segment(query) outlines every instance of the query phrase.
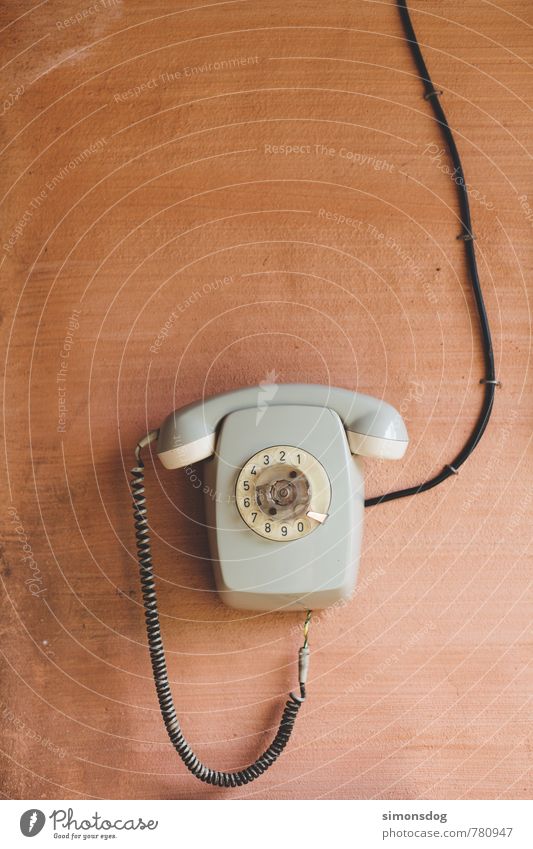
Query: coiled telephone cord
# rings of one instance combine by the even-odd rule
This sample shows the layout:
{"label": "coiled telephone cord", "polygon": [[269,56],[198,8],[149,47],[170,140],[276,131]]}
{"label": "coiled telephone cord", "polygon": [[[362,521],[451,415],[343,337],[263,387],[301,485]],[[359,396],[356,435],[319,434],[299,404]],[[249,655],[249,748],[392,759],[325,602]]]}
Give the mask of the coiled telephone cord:
{"label": "coiled telephone cord", "polygon": [[144,484],[144,465],[141,455],[142,448],[157,438],[158,431],[153,431],[138,444],[136,451],[137,465],[131,471],[132,477],[131,484],[138,557],[148,643],[154,680],[161,713],[170,739],[176,751],[189,771],[202,782],[221,787],[238,787],[249,783],[260,777],[278,758],[288,743],[299,711],[306,696],[305,685],[307,674],[309,653],[307,632],[310,618],[309,610],[304,627],[304,642],[299,655],[300,696],[291,692],[285,706],[277,732],[272,742],[256,761],[243,769],[232,772],[213,770],[201,762],[183,735],[176,712],[170,686],[161,631],[151,551]]}

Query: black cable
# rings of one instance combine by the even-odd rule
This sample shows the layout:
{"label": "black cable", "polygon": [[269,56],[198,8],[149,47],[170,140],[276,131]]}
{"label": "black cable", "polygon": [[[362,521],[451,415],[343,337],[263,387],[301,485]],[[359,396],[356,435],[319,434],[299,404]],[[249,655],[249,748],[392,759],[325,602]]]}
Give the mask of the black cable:
{"label": "black cable", "polygon": [[[297,715],[306,696],[305,687],[308,653],[306,629],[304,645],[300,650],[300,697],[291,693],[285,705],[278,730],[271,744],[255,762],[241,770],[226,772],[213,770],[202,763],[193,751],[183,734],[177,717],[169,681],[161,632],[150,547],[150,539],[144,490],[144,464],[141,457],[141,448],[151,440],[150,435],[139,443],[136,453],[138,465],[131,470],[132,478],[131,484],[138,556],[148,643],[157,695],[162,716],[171,742],[187,768],[196,778],[208,784],[223,787],[235,787],[250,783],[263,774],[277,759],[289,741]],[[308,627],[309,612],[305,622]]]}
{"label": "black cable", "polygon": [[406,38],[425,90],[425,99],[429,101],[449,151],[450,157],[454,167],[454,181],[458,189],[460,207],[462,231],[459,237],[464,240],[465,253],[479,320],[485,365],[485,378],[480,381],[484,386],[484,396],[482,406],[472,433],[458,455],[435,476],[420,484],[366,499],[365,506],[369,506],[427,491],[454,475],[471,454],[480,440],[487,426],[492,410],[496,383],[493,352],[490,329],[478,273],[467,188],[461,161],[453,134],[439,99],[441,92],[435,88],[424,60],[410,17],[406,0],[397,0],[398,7]]}

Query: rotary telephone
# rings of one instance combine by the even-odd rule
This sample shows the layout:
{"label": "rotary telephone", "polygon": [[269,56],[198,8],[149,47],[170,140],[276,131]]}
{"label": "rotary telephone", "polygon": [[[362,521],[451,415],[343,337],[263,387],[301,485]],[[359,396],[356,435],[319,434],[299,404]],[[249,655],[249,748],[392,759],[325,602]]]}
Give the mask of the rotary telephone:
{"label": "rotary telephone", "polygon": [[[364,507],[426,491],[455,475],[480,441],[490,418],[497,384],[490,330],[479,279],[465,178],[456,144],[439,99],[443,92],[435,88],[426,66],[409,15],[406,0],[397,0],[401,20],[425,93],[451,154],[461,211],[462,239],[481,331],[485,368],[483,402],[474,428],[457,456],[434,476],[419,484],[364,500],[361,458],[401,459],[408,445],[407,431],[399,413],[385,401],[343,389],[317,385],[291,384],[249,387],[212,397],[172,412],[158,430],[150,431],[137,445],[131,484],[142,592],[151,662],[160,708],[170,740],[189,771],[202,782],[219,787],[239,787],[257,779],[276,761],[288,742],[297,715],[305,699],[309,662],[308,632],[312,609],[323,608],[352,596],[357,574]],[[299,694],[290,693],[272,744],[252,763],[231,773],[214,770],[202,763],[183,736],[170,688],[158,612],[144,484],[143,448],[156,443],[156,455],[167,469],[179,469],[203,462],[206,523],[217,588],[221,601],[233,608],[256,611],[306,611],[298,663]]]}
{"label": "rotary telephone", "polygon": [[[160,707],[171,742],[191,773],[206,783],[232,788],[253,781],[274,763],[289,740],[298,711],[305,699],[309,660],[308,631],[312,609],[322,608],[351,597],[356,581],[365,502],[361,457],[400,459],[409,444],[402,416],[386,402],[366,395],[328,386],[299,384],[261,385],[214,396],[170,413],[158,430],[152,431],[137,444],[132,487],[137,546],[151,662]],[[144,487],[144,466],[141,456],[142,448],[156,442],[156,453],[166,469],[180,469],[203,461],[206,523],[217,588],[223,602],[233,608],[260,611],[305,610],[304,641],[299,651],[299,695],[289,694],[275,739],[253,764],[233,772],[221,772],[205,766],[194,753],[181,731],[170,688],[157,606]]]}

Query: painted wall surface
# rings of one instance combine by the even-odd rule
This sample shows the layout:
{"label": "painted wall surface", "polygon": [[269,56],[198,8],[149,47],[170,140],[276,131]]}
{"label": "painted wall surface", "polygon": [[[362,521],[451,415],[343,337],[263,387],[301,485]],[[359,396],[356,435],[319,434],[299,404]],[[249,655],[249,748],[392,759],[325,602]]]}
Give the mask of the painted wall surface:
{"label": "painted wall surface", "polygon": [[[403,462],[364,462],[368,495],[419,483],[451,461],[473,427],[482,399],[483,366],[475,311],[466,273],[453,174],[391,3],[237,2],[189,9],[190,3],[108,2],[84,11],[69,0],[51,4],[8,3],[1,16],[11,35],[3,77],[5,140],[1,268],[4,296],[5,408],[2,677],[3,793],[13,798],[528,798],[528,729],[531,507],[530,279],[533,214],[533,174],[527,152],[531,142],[530,78],[532,9],[529,3],[427,2],[412,17],[461,150],[468,179],[480,272],[493,331],[500,388],[487,435],[459,475],[431,492],[367,510],[359,587],[352,603],[318,614],[312,624],[309,693],[287,752],[262,780],[237,792],[208,789],[189,776],[166,739],[153,688],[140,598],[128,482],[136,440],[175,407],[218,392],[263,381],[328,383],[383,397],[403,411],[412,442]],[[186,734],[203,760],[218,768],[236,768],[253,760],[271,739],[288,691],[295,687],[302,616],[232,612],[217,600],[204,530],[199,467],[188,474],[167,472],[147,459],[147,487],[164,636],[175,697]]]}

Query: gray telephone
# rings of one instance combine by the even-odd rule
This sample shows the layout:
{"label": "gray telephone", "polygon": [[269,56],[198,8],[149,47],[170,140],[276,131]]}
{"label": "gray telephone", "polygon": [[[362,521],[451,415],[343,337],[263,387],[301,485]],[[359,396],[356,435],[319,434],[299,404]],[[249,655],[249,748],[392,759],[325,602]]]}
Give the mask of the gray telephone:
{"label": "gray telephone", "polygon": [[409,441],[401,414],[384,401],[342,389],[318,385],[292,384],[259,385],[215,396],[169,414],[159,431],[156,451],[166,469],[182,468],[203,460],[207,528],[217,587],[222,601],[231,607],[254,610],[321,609],[351,596],[356,580],[364,511],[363,474],[358,456],[395,459],[403,457]]}

